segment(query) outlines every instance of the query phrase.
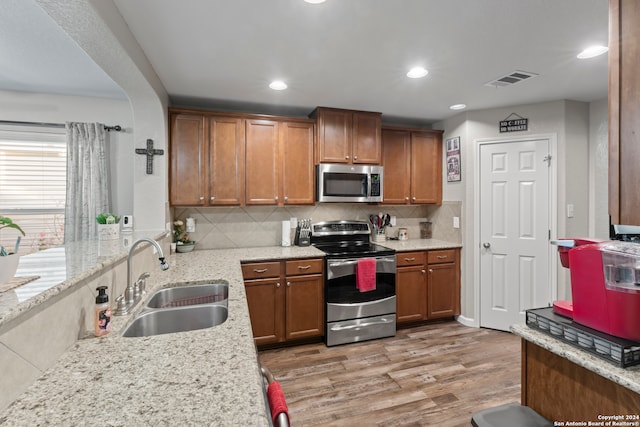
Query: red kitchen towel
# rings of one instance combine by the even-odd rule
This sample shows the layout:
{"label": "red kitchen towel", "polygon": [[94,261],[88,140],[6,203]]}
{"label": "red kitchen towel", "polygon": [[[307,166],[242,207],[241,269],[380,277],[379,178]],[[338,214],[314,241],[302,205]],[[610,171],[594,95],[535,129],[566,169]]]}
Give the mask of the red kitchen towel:
{"label": "red kitchen towel", "polygon": [[268,386],[267,391],[267,395],[269,403],[272,419],[275,426],[279,425],[277,421],[278,416],[282,413],[286,414],[288,420],[289,419],[288,410],[284,394],[282,390],[281,385],[276,381],[272,381]]}
{"label": "red kitchen towel", "polygon": [[363,258],[358,260],[356,270],[356,287],[360,292],[364,292],[371,291],[376,289],[376,260],[373,258]]}

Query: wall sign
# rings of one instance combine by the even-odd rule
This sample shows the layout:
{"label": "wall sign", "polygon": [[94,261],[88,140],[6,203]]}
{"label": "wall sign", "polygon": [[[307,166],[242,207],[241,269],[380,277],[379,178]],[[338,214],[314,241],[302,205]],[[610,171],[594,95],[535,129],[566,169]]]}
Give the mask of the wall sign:
{"label": "wall sign", "polygon": [[461,172],[460,149],[460,137],[454,137],[456,138],[446,139],[446,154],[447,176],[447,181],[450,182],[461,181]]}
{"label": "wall sign", "polygon": [[511,132],[524,131],[528,131],[528,118],[524,118],[520,116],[515,113],[513,113],[502,121],[499,122],[499,129],[500,133]]}

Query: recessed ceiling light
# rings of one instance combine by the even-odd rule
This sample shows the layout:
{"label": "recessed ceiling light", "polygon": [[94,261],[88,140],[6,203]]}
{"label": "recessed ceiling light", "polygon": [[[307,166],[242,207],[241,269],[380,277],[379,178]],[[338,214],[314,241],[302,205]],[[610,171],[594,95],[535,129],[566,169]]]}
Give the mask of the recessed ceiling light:
{"label": "recessed ceiling light", "polygon": [[303,0],[306,2],[312,4],[318,4],[323,3],[327,0]]}
{"label": "recessed ceiling light", "polygon": [[277,80],[272,82],[269,85],[270,88],[274,90],[284,90],[287,88],[287,84],[282,81]]}
{"label": "recessed ceiling light", "polygon": [[429,71],[422,67],[415,67],[410,69],[407,73],[407,77],[412,78],[421,78],[427,75]]}
{"label": "recessed ceiling light", "polygon": [[454,110],[461,110],[466,108],[466,104],[454,104],[449,107],[449,109]]}
{"label": "recessed ceiling light", "polygon": [[603,54],[607,52],[608,51],[608,47],[600,45],[595,45],[589,47],[585,49],[577,55],[577,58],[582,59],[586,59],[595,57]]}

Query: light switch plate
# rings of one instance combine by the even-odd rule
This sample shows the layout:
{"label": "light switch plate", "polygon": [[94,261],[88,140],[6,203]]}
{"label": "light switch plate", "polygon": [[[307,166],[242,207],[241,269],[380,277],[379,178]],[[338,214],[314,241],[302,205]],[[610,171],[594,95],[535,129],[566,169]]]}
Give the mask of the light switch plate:
{"label": "light switch plate", "polygon": [[392,226],[396,226],[397,222],[397,220],[396,216],[390,216],[390,225]]}
{"label": "light switch plate", "polygon": [[573,218],[574,216],[574,205],[572,204],[567,204],[567,217],[569,218]]}
{"label": "light switch plate", "polygon": [[455,217],[454,215],[453,220],[453,228],[457,228],[456,229],[460,228],[460,221],[459,217]]}

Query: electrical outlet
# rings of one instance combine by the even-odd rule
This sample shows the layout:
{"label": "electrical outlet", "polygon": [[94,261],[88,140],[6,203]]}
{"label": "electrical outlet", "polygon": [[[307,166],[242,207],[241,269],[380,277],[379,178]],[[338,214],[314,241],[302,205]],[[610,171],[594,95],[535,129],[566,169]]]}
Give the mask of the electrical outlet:
{"label": "electrical outlet", "polygon": [[396,226],[397,222],[397,220],[396,216],[391,216],[390,219],[390,225],[392,226]]}
{"label": "electrical outlet", "polygon": [[453,228],[457,228],[456,229],[460,228],[460,218],[458,217],[453,217]]}

